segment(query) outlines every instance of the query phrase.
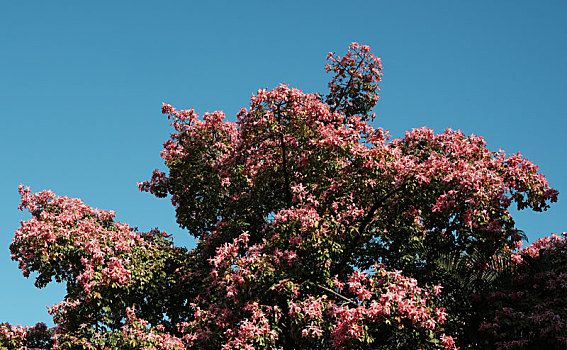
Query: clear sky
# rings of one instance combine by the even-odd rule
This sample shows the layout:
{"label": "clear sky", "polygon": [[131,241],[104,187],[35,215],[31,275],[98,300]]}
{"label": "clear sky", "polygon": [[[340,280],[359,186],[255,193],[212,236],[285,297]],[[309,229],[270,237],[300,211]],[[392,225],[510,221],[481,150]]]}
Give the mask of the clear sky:
{"label": "clear sky", "polygon": [[199,112],[224,110],[232,119],[240,106],[246,106],[253,91],[284,82],[308,92],[325,91],[329,77],[324,73],[325,56],[330,50],[342,54],[351,41],[367,44],[383,61],[384,74],[376,124],[388,128],[395,137],[414,127],[428,126],[441,133],[447,126],[486,137],[490,149],[522,154],[537,164],[560,194],[559,201],[547,213],[519,213],[516,218],[519,227],[527,233],[531,241],[544,235],[567,230],[567,135],[567,1],[377,1],[329,1],[69,1],[0,1],[0,157],[3,167],[0,178],[0,322],[31,324],[40,321],[52,324],[45,308],[62,300],[65,292],[60,285],[37,290],[31,278],[26,280],[11,259],[8,247],[20,221],[30,217],[19,211],[17,187],[21,182],[36,191],[49,188],[58,194],[79,197],[91,206],[118,211],[118,219],[145,230],[157,227],[175,235],[177,243],[191,246],[194,242],[176,224],[170,202],[138,191],[135,183],[149,178],[154,168],[165,170],[158,152],[169,134],[168,120],[159,113],[162,101],[180,108],[194,108]]}

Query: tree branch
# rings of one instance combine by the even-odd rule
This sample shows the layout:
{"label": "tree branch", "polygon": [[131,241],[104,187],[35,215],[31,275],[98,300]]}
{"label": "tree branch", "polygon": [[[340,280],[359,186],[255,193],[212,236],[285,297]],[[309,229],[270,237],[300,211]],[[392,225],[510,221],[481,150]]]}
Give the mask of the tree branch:
{"label": "tree branch", "polygon": [[357,306],[358,306],[358,304],[350,299],[338,293],[333,290],[323,286],[319,284],[316,284],[317,287],[338,297],[347,303]]}
{"label": "tree branch", "polygon": [[404,187],[404,183],[402,185],[393,189],[385,195],[379,200],[375,202],[361,222],[360,226],[359,227],[359,233],[362,233],[366,228],[370,222],[376,211],[385,204],[385,201],[398,192]]}
{"label": "tree branch", "polygon": [[[343,99],[347,94],[347,92],[346,91],[352,82],[353,78],[353,74],[350,74],[349,79],[350,80],[346,83],[345,88],[341,88],[341,93],[339,94],[339,98],[336,104],[337,105],[331,106],[330,110],[331,112],[335,112],[339,106]],[[361,66],[364,62],[364,58],[359,55],[361,54],[357,54],[361,59],[361,60],[358,64],[354,70],[356,73]],[[344,123],[347,124],[349,115],[348,116],[345,110],[345,118]]]}
{"label": "tree branch", "polygon": [[378,200],[374,203],[360,223],[360,225],[358,228],[358,235],[355,240],[351,241],[351,245],[350,243],[343,252],[344,259],[336,265],[332,272],[333,275],[341,273],[345,269],[347,265],[352,259],[352,254],[354,250],[360,243],[362,239],[364,232],[371,221],[376,211],[385,204],[386,201],[392,196],[404,188],[404,184],[400,185],[400,186],[393,189],[389,192],[385,194],[382,198]]}

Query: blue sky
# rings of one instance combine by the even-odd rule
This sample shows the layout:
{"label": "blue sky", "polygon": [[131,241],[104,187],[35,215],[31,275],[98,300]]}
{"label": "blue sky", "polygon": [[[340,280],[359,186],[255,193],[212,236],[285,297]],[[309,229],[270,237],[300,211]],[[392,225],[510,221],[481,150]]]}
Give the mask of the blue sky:
{"label": "blue sky", "polygon": [[2,1],[0,7],[0,157],[4,169],[0,174],[0,320],[17,324],[52,323],[45,307],[61,301],[65,292],[60,285],[35,290],[32,279],[25,279],[10,258],[8,247],[20,221],[30,217],[19,211],[17,187],[21,182],[36,191],[49,188],[58,194],[82,198],[88,205],[117,211],[119,220],[146,230],[156,227],[174,234],[179,244],[192,245],[192,240],[176,226],[170,202],[137,191],[136,182],[148,179],[155,168],[164,169],[159,153],[162,142],[169,137],[169,123],[159,112],[162,101],[180,108],[194,108],[199,112],[223,110],[232,118],[255,90],[284,82],[308,92],[325,91],[328,78],[323,69],[328,51],[343,53],[351,41],[367,44],[383,61],[384,74],[376,124],[388,128],[395,137],[414,127],[428,126],[441,133],[447,126],[486,137],[490,149],[521,153],[540,166],[554,188],[560,191],[559,201],[547,213],[518,213],[516,221],[532,240],[550,233],[566,231],[567,203],[567,140],[567,82],[567,4],[563,1],[328,1],[100,1],[92,2],[62,1]]}

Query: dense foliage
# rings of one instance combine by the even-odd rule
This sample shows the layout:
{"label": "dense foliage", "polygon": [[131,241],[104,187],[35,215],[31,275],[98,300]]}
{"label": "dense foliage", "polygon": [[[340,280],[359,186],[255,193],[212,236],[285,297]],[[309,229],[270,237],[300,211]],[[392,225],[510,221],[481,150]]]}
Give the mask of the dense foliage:
{"label": "dense foliage", "polygon": [[89,207],[77,199],[59,197],[48,191],[34,193],[21,185],[22,207],[33,215],[21,225],[10,248],[26,277],[33,273],[40,288],[53,280],[67,284],[67,298],[49,309],[57,326],[51,330],[40,324],[32,328],[3,324],[0,329],[0,345],[10,348],[31,347],[62,349],[137,348],[160,349],[416,349],[530,346],[545,338],[552,346],[567,344],[565,318],[566,265],[564,237],[554,237],[556,244],[519,249],[523,238],[508,210],[513,203],[520,209],[545,210],[558,197],[536,166],[520,155],[489,151],[483,138],[449,129],[438,135],[426,127],[409,131],[403,138],[390,140],[388,132],[372,125],[382,72],[380,60],[371,54],[369,47],[353,43],[343,57],[330,52],[326,69],[333,74],[327,95],[309,94],[282,84],[273,90],[259,90],[231,123],[221,111],[200,116],[193,110],[179,110],[165,103],[161,109],[171,120],[174,131],[161,153],[169,172],[154,171],[150,181],[139,183],[140,189],[160,197],[170,196],[179,225],[199,240],[192,251],[176,247],[163,231],[140,233],[128,225],[114,221],[114,213]]}
{"label": "dense foliage", "polygon": [[487,343],[494,344],[502,348],[542,348],[559,349],[567,347],[567,232],[560,236],[554,235],[545,237],[536,241],[513,256],[517,263],[513,270],[502,276],[503,280],[499,283],[498,287],[484,292],[481,298],[475,299],[475,307],[483,311],[483,320],[479,330],[479,337],[485,338]]}

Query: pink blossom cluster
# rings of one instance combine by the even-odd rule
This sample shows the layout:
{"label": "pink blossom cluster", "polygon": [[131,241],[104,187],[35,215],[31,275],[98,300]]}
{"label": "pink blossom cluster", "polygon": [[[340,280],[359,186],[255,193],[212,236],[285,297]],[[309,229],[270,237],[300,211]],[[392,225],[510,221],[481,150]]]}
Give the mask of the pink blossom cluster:
{"label": "pink blossom cluster", "polygon": [[[350,344],[364,342],[372,332],[372,328],[368,329],[363,325],[377,326],[394,323],[398,326],[421,329],[424,334],[429,330],[446,343],[445,348],[454,348],[452,338],[442,332],[441,326],[447,317],[443,308],[434,307],[430,297],[440,293],[439,285],[430,290],[419,287],[416,280],[404,277],[400,272],[389,272],[377,266],[372,274],[365,272],[353,272],[344,283],[335,277],[333,290],[323,286],[315,290],[319,293],[305,296],[301,284],[285,278],[286,272],[300,266],[301,262],[293,257],[298,253],[270,245],[269,241],[251,245],[249,232],[241,234],[230,243],[225,243],[217,248],[214,258],[208,259],[212,270],[206,279],[207,291],[192,304],[195,319],[182,325],[185,340],[189,345],[197,347],[207,343],[216,334],[223,334],[227,338],[219,344],[222,348],[253,349],[262,344],[268,348],[277,348],[278,335],[276,331],[283,319],[289,319],[299,342],[306,342],[313,345],[331,339],[332,348],[341,349]],[[256,282],[267,278],[272,281],[270,290],[264,290]],[[283,304],[272,304],[274,300],[289,300]]]}
{"label": "pink blossom cluster", "polygon": [[148,326],[148,322],[137,317],[133,308],[127,308],[126,310],[127,320],[121,330],[122,342],[133,341],[141,345],[143,349],[162,350],[176,350],[185,349],[184,341],[164,331],[163,327],[157,326],[153,328]]}
{"label": "pink blossom cluster", "polygon": [[77,337],[71,334],[55,332],[54,337],[56,341],[51,349],[54,350],[69,348],[69,343],[75,346],[79,346],[83,349],[103,349],[107,350],[129,346],[137,349],[152,350],[177,350],[186,349],[185,341],[165,331],[162,325],[152,326],[145,320],[138,317],[133,308],[127,307],[125,317],[124,324],[119,330],[109,331],[96,331],[87,338]]}
{"label": "pink blossom cluster", "polygon": [[[47,191],[32,194],[29,188],[19,187],[23,202],[19,208],[28,210],[35,216],[27,221],[21,223],[21,227],[16,231],[12,246],[12,258],[18,261],[23,272],[27,276],[33,271],[40,273],[36,283],[44,284],[42,278],[50,274],[58,280],[76,279],[82,287],[86,296],[99,286],[113,284],[126,285],[131,278],[129,255],[133,247],[143,247],[147,245],[138,233],[128,225],[112,221],[116,213],[92,208],[84,204],[78,199],[56,196],[53,192]],[[66,246],[72,246],[74,256],[65,256]],[[49,266],[41,266],[37,263],[43,259],[49,261]]]}
{"label": "pink blossom cluster", "polygon": [[0,326],[0,344],[5,343],[9,344],[17,348],[23,346],[24,340],[29,327],[24,327],[20,325],[16,325],[16,326],[5,323],[1,323]]}
{"label": "pink blossom cluster", "polygon": [[153,243],[156,237],[166,237],[165,233],[155,230],[148,233],[139,233],[127,224],[113,221],[116,213],[89,207],[80,200],[57,195],[49,191],[34,193],[24,186],[20,186],[19,190],[22,196],[22,203],[20,208],[29,210],[33,215],[31,219],[23,222],[17,231],[10,247],[13,259],[18,261],[25,276],[36,273],[36,286],[43,287],[53,280],[68,283],[68,294],[64,300],[48,309],[59,329],[55,332],[54,338],[75,339],[75,335],[65,329],[77,327],[69,323],[80,315],[86,314],[82,327],[108,322],[113,318],[120,318],[126,310],[119,307],[109,308],[104,312],[92,312],[110,293],[116,298],[128,295],[149,273],[146,260],[158,257],[161,247]]}
{"label": "pink blossom cluster", "polygon": [[[302,337],[317,338],[328,336],[327,330],[331,328],[330,335],[334,348],[340,349],[373,336],[373,328],[378,329],[385,324],[395,324],[392,328],[400,330],[407,326],[433,330],[439,332],[440,327],[446,319],[446,314],[443,308],[433,308],[428,297],[432,293],[417,286],[417,280],[404,277],[398,272],[387,271],[377,265],[373,274],[356,271],[348,277],[348,292],[338,299],[330,297],[342,295],[344,284],[335,278],[334,283],[336,288],[332,293],[318,297],[310,296],[301,301],[291,302],[290,307],[290,314],[298,325],[304,327],[301,331]],[[451,337],[442,333],[438,335],[446,344],[445,348],[454,348],[454,342]],[[352,299],[348,299],[344,295],[354,295]]]}
{"label": "pink blossom cluster", "polygon": [[354,41],[349,47],[347,53],[343,56],[338,56],[334,53],[329,53],[326,58],[331,62],[325,66],[327,72],[333,72],[334,76],[328,85],[330,90],[330,94],[327,98],[327,102],[333,109],[340,110],[347,116],[351,116],[359,114],[365,115],[375,106],[379,98],[378,94],[379,88],[378,83],[381,79],[382,75],[382,70],[381,59],[370,53],[370,47],[365,45],[360,45]]}
{"label": "pink blossom cluster", "polygon": [[553,234],[549,236],[545,236],[538,239],[529,245],[520,250],[516,255],[520,256],[525,255],[529,256],[533,258],[538,258],[539,254],[542,249],[554,249],[559,247],[564,246],[567,239],[567,232],[563,232],[561,235]]}
{"label": "pink blossom cluster", "polygon": [[45,324],[40,322],[33,326],[10,325],[6,323],[0,323],[0,348],[5,349],[13,349],[34,350],[27,346],[28,341],[35,342],[36,345],[40,346],[42,342],[49,341],[52,337]]}
{"label": "pink blossom cluster", "polygon": [[[343,283],[336,277],[316,287],[317,294],[304,294],[302,284],[286,278],[286,272],[301,267],[301,261],[296,259],[296,252],[271,245],[269,240],[251,246],[249,233],[245,232],[233,240],[218,247],[214,258],[208,259],[212,270],[206,279],[207,291],[205,295],[201,295],[192,306],[195,311],[193,320],[184,324],[185,340],[197,347],[208,342],[216,334],[223,334],[228,338],[220,343],[223,348],[254,349],[260,344],[276,348],[278,337],[276,330],[283,319],[289,318],[298,341],[315,345],[330,339],[332,348],[339,349],[355,343],[364,343],[366,338],[374,336],[372,329],[394,323],[397,327],[419,329],[425,334],[430,329],[447,348],[455,348],[451,337],[441,330],[447,316],[443,307],[433,307],[432,297],[440,293],[440,286],[429,289],[419,287],[415,279],[405,277],[398,271],[390,272],[376,265],[372,273],[355,271]],[[266,278],[270,279],[271,288],[264,290],[256,283]],[[282,228],[283,217],[277,215],[273,225]],[[274,300],[289,300],[283,304],[272,304]],[[313,228],[303,233],[312,232]],[[325,287],[330,284],[333,288]]]}

